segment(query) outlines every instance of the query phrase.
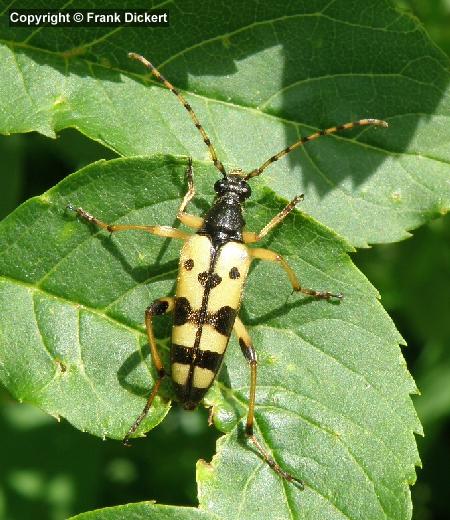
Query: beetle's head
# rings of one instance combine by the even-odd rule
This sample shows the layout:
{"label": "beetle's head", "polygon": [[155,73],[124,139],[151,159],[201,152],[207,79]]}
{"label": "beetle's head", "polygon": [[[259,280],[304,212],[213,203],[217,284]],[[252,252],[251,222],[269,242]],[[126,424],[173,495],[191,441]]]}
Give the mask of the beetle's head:
{"label": "beetle's head", "polygon": [[230,174],[217,181],[214,185],[214,189],[218,196],[219,197],[230,196],[233,198],[238,198],[241,203],[251,196],[251,189],[248,183],[243,178],[241,170],[232,170]]}

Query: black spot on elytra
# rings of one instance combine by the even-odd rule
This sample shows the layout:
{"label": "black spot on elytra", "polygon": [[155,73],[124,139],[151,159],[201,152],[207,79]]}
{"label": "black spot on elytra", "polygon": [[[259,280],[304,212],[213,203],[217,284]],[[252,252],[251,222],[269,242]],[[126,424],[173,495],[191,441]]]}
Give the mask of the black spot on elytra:
{"label": "black spot on elytra", "polygon": [[214,316],[213,323],[215,330],[227,337],[231,334],[232,327],[233,327],[236,315],[236,310],[228,306],[224,306],[217,311]]}
{"label": "black spot on elytra", "polygon": [[194,356],[194,350],[192,347],[188,347],[181,345],[176,344],[172,344],[171,349],[171,363],[190,364],[192,363]]}
{"label": "black spot on elytra", "polygon": [[205,350],[200,350],[197,352],[197,356],[195,360],[195,366],[202,368],[208,369],[215,373],[217,372],[220,367],[222,359],[223,359],[223,355],[213,351]]}
{"label": "black spot on elytra", "polygon": [[229,274],[230,279],[236,279],[240,278],[240,273],[237,267],[232,267],[234,268],[230,269]]}
{"label": "black spot on elytra", "polygon": [[188,271],[192,270],[194,266],[194,262],[193,259],[187,259],[184,263],[184,268]]}
{"label": "black spot on elytra", "polygon": [[193,363],[196,367],[208,369],[216,373],[220,367],[223,355],[213,351],[196,349],[176,344],[172,344],[171,349],[171,363],[189,364],[188,365]]}
{"label": "black spot on elytra", "polygon": [[213,288],[220,284],[222,280],[222,278],[216,273],[209,274],[209,273],[205,271],[200,273],[199,272],[198,278],[199,282],[202,286],[206,286],[206,285],[209,280],[209,284],[211,288]]}
{"label": "black spot on elytra", "polygon": [[183,297],[177,297],[175,301],[174,318],[174,325],[184,325],[189,320],[191,312],[191,306],[187,298]]}
{"label": "black spot on elytra", "polygon": [[194,410],[202,399],[206,392],[207,392],[208,388],[197,388],[188,384],[183,384],[183,385],[173,382],[173,386],[178,400],[182,405],[185,410]]}

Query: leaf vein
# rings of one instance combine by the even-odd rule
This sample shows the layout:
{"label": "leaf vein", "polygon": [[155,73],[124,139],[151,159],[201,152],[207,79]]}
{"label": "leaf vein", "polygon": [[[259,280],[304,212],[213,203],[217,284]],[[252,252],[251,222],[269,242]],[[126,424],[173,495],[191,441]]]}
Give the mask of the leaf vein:
{"label": "leaf vein", "polygon": [[[375,480],[367,471],[360,460],[355,456],[348,445],[344,441],[341,436],[335,433],[333,437],[338,439],[350,457],[360,469],[366,481],[369,483],[373,490],[375,496],[385,517],[388,518],[386,511],[378,495]],[[258,409],[275,410],[281,410],[285,413],[299,418],[304,421],[313,425],[318,426],[316,422],[295,411],[280,406],[266,405],[259,405]],[[391,491],[386,486],[382,486],[387,491]],[[332,434],[332,432],[325,430],[327,433]]]}
{"label": "leaf vein", "polygon": [[321,76],[308,77],[300,79],[289,84],[285,85],[278,89],[259,104],[257,108],[262,110],[277,97],[299,86],[310,83],[319,82],[325,80],[334,80],[337,78],[372,78],[370,79],[379,78],[403,78],[407,80],[433,89],[443,96],[444,96],[446,92],[440,89],[432,83],[425,82],[409,76],[399,73],[360,73],[349,72],[345,73],[325,74]]}

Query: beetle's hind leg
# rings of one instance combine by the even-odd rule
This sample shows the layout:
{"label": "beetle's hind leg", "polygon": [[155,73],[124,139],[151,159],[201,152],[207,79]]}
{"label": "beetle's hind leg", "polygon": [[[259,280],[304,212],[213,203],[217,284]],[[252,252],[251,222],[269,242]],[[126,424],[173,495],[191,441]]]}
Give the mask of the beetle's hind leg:
{"label": "beetle's hind leg", "polygon": [[186,175],[188,182],[188,190],[185,195],[181,203],[177,214],[177,218],[184,224],[189,227],[196,229],[200,228],[203,224],[203,218],[198,216],[186,213],[185,210],[190,201],[192,200],[195,195],[195,188],[193,178],[192,160],[190,157],[188,160],[188,166],[186,171]]}
{"label": "beetle's hind leg", "polygon": [[127,446],[130,437],[135,433],[140,424],[147,414],[159,390],[162,380],[167,374],[159,354],[153,330],[152,320],[154,315],[162,315],[173,311],[175,298],[171,297],[166,297],[155,300],[145,311],[145,320],[147,335],[151,353],[152,361],[157,371],[158,375],[149,397],[145,406],[141,413],[137,418],[124,438],[123,443]]}
{"label": "beetle's hind leg", "polygon": [[257,361],[257,355],[252,343],[251,339],[246,329],[241,320],[237,316],[234,326],[234,331],[238,339],[242,351],[250,366],[251,376],[250,387],[249,404],[245,432],[247,437],[253,444],[259,454],[270,467],[281,477],[285,480],[292,483],[301,489],[304,489],[303,482],[285,471],[281,467],[260,443],[254,433],[253,427],[256,391]]}

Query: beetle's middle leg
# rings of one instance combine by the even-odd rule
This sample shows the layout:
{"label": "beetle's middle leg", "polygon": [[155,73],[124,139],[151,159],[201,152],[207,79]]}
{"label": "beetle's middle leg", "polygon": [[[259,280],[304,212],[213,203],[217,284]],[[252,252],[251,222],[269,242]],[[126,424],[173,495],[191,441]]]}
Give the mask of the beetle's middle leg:
{"label": "beetle's middle leg", "polygon": [[151,407],[154,399],[158,392],[163,379],[167,374],[159,354],[153,330],[152,320],[154,315],[162,315],[173,311],[175,299],[174,297],[166,297],[155,300],[145,311],[145,321],[149,345],[151,353],[152,361],[157,371],[158,376],[145,406],[141,413],[135,421],[123,440],[123,444],[128,444],[128,440],[135,432]]}
{"label": "beetle's middle leg", "polygon": [[181,203],[177,214],[177,218],[184,224],[189,227],[196,229],[200,228],[203,224],[203,218],[198,216],[186,213],[185,210],[188,204],[192,199],[195,195],[195,188],[193,180],[192,160],[190,157],[188,160],[188,166],[186,172],[186,176],[188,180],[188,190],[183,199]]}
{"label": "beetle's middle leg", "polygon": [[251,376],[249,402],[245,433],[248,438],[253,444],[260,455],[273,470],[284,479],[297,485],[300,489],[304,488],[303,482],[283,470],[268,452],[264,448],[258,440],[253,431],[254,415],[256,391],[257,361],[257,355],[252,343],[252,341],[246,329],[241,320],[237,317],[234,324],[234,331],[238,339],[242,351],[250,366]]}
{"label": "beetle's middle leg", "polygon": [[286,273],[292,286],[294,292],[300,292],[319,299],[327,299],[333,298],[342,299],[343,295],[340,293],[332,293],[328,291],[320,291],[303,287],[301,285],[294,271],[282,256],[268,249],[260,248],[248,248],[249,252],[254,259],[260,259],[279,263]]}

